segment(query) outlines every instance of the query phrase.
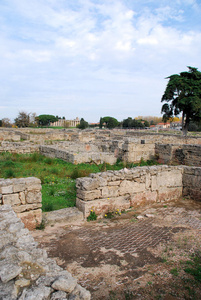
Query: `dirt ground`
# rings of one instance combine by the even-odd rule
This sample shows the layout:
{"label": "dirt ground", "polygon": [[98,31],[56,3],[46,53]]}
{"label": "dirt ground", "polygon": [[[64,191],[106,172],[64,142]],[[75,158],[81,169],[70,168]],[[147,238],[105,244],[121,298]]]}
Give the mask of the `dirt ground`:
{"label": "dirt ground", "polygon": [[97,300],[102,299],[141,299],[145,300],[158,299],[172,300],[177,299],[201,299],[201,203],[186,199],[181,199],[174,202],[158,203],[151,206],[135,209],[112,218],[74,224],[56,224],[41,231],[37,230],[32,232],[40,247],[47,250],[49,257],[55,258],[58,264],[72,273],[81,285],[90,291],[93,299]]}

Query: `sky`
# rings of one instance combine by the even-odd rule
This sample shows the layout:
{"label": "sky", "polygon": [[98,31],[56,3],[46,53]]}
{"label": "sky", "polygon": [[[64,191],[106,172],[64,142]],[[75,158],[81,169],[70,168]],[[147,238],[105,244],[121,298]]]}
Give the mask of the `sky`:
{"label": "sky", "polygon": [[89,122],[98,122],[100,117],[109,116],[115,117],[120,121],[128,117],[147,116],[161,116],[161,98],[164,92],[168,81],[167,77],[188,70],[187,66],[197,67],[201,71],[201,0],[30,0],[0,0],[0,119],[7,118],[14,120],[20,112],[57,115],[68,119],[83,118]]}

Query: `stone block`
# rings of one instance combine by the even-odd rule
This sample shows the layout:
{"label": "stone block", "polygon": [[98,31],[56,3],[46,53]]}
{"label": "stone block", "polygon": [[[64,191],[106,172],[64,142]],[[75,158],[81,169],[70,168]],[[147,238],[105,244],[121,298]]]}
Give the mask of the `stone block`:
{"label": "stone block", "polygon": [[26,212],[18,213],[17,215],[22,221],[27,229],[32,230],[34,229],[41,224],[42,220],[42,210],[40,209],[35,210]]}
{"label": "stone block", "polygon": [[37,191],[39,192],[35,191],[37,192],[30,192],[30,191],[26,193],[26,203],[30,204],[33,203],[41,203],[42,201],[42,197],[41,192]]}
{"label": "stone block", "polygon": [[144,205],[156,202],[157,200],[157,192],[155,191],[150,191],[146,192],[143,192],[135,194],[131,196],[131,200],[130,201],[131,207],[139,206],[140,205]]}
{"label": "stone block", "polygon": [[21,202],[19,198],[19,194],[6,194],[8,195],[3,195],[2,197],[2,201],[4,205],[8,205],[13,206],[22,204],[21,203]]}
{"label": "stone block", "polygon": [[25,193],[24,192],[20,192],[19,195],[20,200],[22,205],[24,205],[26,202],[25,197]]}
{"label": "stone block", "polygon": [[111,197],[117,197],[119,195],[118,188],[117,186],[106,186],[102,188],[102,198]]}
{"label": "stone block", "polygon": [[46,224],[65,223],[79,222],[83,221],[83,213],[80,211],[75,207],[68,207],[70,208],[66,208],[54,211],[42,213]]}
{"label": "stone block", "polygon": [[144,191],[145,189],[145,183],[140,183],[132,181],[124,180],[123,180],[120,185],[119,190],[119,195],[132,194]]}
{"label": "stone block", "polygon": [[34,210],[38,209],[42,207],[42,204],[40,203],[35,203],[33,204],[28,204],[16,206],[13,206],[13,209],[15,213],[21,213],[27,211]]}
{"label": "stone block", "polygon": [[84,215],[84,218],[87,218],[90,214],[92,208],[99,217],[103,217],[108,211],[116,211],[117,209],[122,210],[126,209],[125,210],[130,208],[130,201],[128,196],[126,197],[122,197],[124,196],[120,197],[111,198],[103,199],[105,198],[101,199],[92,201],[83,201],[78,198],[76,200],[76,205],[78,208],[78,209],[82,211]]}
{"label": "stone block", "polygon": [[18,179],[13,179],[13,191],[14,193],[21,192],[25,190],[25,179],[23,178],[16,178]]}
{"label": "stone block", "polygon": [[178,200],[182,195],[182,187],[171,188],[163,187],[158,190],[158,201],[160,202],[172,200]]}
{"label": "stone block", "polygon": [[1,187],[0,190],[1,188],[1,193],[4,194],[12,194],[13,192],[13,185],[10,185],[6,186],[1,186]]}
{"label": "stone block", "polygon": [[29,185],[26,185],[26,190],[29,191],[40,191],[42,187],[41,188],[41,184],[33,184]]}
{"label": "stone block", "polygon": [[169,171],[166,171],[158,173],[157,178],[157,187],[159,188],[164,186],[171,187],[181,187],[182,185],[182,174],[181,170],[173,170]]}
{"label": "stone block", "polygon": [[97,189],[99,186],[99,181],[97,179],[89,178],[91,177],[86,177],[84,178],[78,178],[76,181],[76,186],[84,190],[88,190],[89,191]]}
{"label": "stone block", "polygon": [[77,197],[85,201],[88,201],[100,198],[101,196],[101,191],[97,189],[96,190],[88,191],[82,190],[78,190],[77,193]]}

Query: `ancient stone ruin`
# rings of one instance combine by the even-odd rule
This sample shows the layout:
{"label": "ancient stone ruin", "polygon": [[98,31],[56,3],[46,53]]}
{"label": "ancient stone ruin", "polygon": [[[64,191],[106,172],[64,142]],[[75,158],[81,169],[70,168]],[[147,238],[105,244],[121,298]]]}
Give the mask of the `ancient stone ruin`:
{"label": "ancient stone ruin", "polygon": [[[32,129],[8,130],[0,129],[0,152],[23,153],[39,152],[47,157],[56,157],[77,164],[82,162],[99,164],[103,162],[113,164],[119,159],[125,162],[138,162],[142,159],[146,160],[156,158],[159,162],[169,164],[149,167],[141,167],[130,169],[125,168],[119,171],[109,171],[95,174],[91,174],[87,177],[77,179],[77,194],[76,205],[86,218],[93,209],[100,218],[109,211],[122,210],[149,203],[175,200],[181,197],[187,197],[201,201],[201,137],[185,137],[134,131],[116,130],[111,131],[105,130],[66,130]],[[37,248],[37,245],[27,230],[36,228],[42,222],[41,199],[41,181],[36,178],[24,178],[22,179],[0,179],[0,286],[0,299],[18,300],[43,299],[53,300],[58,299],[90,299],[90,293],[81,287],[69,272],[62,270],[53,260],[48,259],[45,251]]]}

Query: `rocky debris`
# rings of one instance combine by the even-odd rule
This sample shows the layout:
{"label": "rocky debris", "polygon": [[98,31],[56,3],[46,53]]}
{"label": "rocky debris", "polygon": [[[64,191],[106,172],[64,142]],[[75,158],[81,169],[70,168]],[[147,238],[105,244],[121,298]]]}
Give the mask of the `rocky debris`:
{"label": "rocky debris", "polygon": [[6,205],[2,205],[0,208],[0,299],[5,300],[54,300],[58,299],[85,300],[89,300],[91,296],[89,292],[80,286],[75,278],[67,271],[58,266],[54,260],[48,258],[45,250],[37,248],[37,244],[22,223],[10,206]]}

